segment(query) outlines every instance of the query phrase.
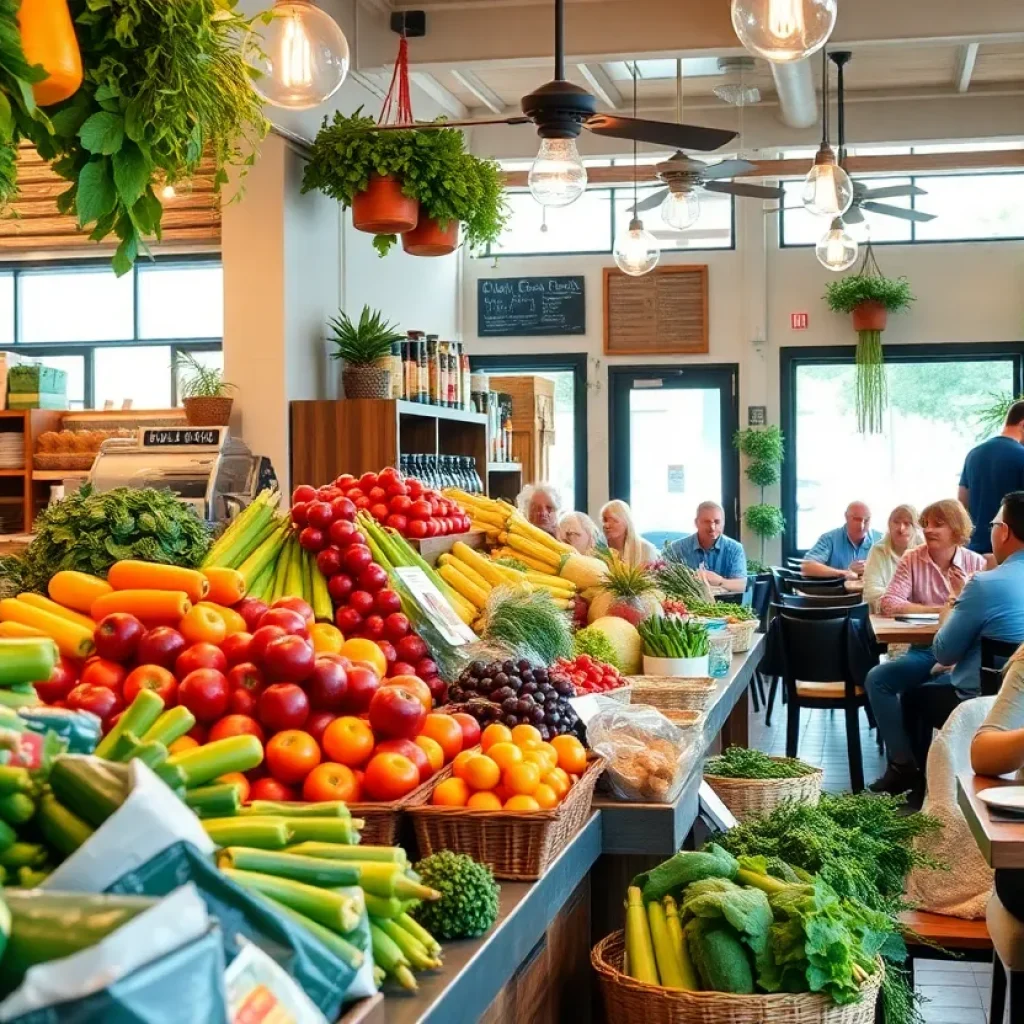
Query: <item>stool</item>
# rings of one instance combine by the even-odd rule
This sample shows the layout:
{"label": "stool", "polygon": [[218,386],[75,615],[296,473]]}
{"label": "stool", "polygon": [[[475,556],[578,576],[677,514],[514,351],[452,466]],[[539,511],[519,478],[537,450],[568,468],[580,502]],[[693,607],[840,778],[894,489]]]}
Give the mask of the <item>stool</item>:
{"label": "stool", "polygon": [[990,1014],[991,1024],[1002,1024],[1008,995],[1011,1022],[1024,1018],[1024,922],[1012,915],[993,891],[986,909],[986,921],[994,948],[992,988]]}

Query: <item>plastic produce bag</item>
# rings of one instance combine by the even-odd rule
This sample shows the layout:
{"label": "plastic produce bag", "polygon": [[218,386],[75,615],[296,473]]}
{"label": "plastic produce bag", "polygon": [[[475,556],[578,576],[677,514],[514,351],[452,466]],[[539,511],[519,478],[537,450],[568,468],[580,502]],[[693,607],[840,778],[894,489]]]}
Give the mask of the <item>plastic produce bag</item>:
{"label": "plastic produce bag", "polygon": [[46,731],[53,732],[65,742],[67,752],[73,754],[91,754],[98,743],[101,735],[101,720],[92,712],[44,706],[18,709],[18,715],[32,731],[45,735]]}
{"label": "plastic produce bag", "polygon": [[617,703],[616,707],[599,712],[587,723],[587,736],[590,747],[608,761],[604,775],[613,794],[620,799],[639,802],[672,803],[678,794],[687,776],[694,757],[692,730],[681,730],[655,708],[645,705],[623,705]]}

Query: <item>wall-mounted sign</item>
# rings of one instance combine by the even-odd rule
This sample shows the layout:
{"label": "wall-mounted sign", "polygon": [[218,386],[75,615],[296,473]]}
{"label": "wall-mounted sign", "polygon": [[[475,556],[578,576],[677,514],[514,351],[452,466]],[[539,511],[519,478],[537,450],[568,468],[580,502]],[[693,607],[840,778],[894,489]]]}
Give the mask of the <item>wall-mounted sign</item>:
{"label": "wall-mounted sign", "polygon": [[809,314],[806,312],[793,312],[791,315],[791,330],[807,330],[809,327]]}
{"label": "wall-mounted sign", "polygon": [[477,282],[478,320],[477,332],[479,337],[539,336],[558,335],[582,335],[586,333],[585,278],[580,276],[561,276],[482,279]]}
{"label": "wall-mounted sign", "polygon": [[685,465],[669,465],[667,468],[667,492],[671,494],[680,494],[685,493]]}
{"label": "wall-mounted sign", "polygon": [[767,423],[767,410],[766,406],[748,406],[748,426],[753,427],[765,426]]}

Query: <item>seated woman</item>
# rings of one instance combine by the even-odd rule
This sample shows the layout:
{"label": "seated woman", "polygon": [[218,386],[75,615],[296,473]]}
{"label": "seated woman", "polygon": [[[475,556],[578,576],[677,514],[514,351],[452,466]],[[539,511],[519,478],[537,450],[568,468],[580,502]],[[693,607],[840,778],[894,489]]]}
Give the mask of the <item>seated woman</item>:
{"label": "seated woman", "polygon": [[601,538],[600,532],[596,524],[585,512],[571,512],[562,516],[558,525],[558,539],[576,549],[580,554],[590,556],[594,554],[595,549]]}
{"label": "seated woman", "polygon": [[642,566],[655,562],[660,558],[655,546],[640,536],[636,530],[629,505],[619,500],[612,500],[603,506],[600,513],[605,537],[609,548],[628,564]]}
{"label": "seated woman", "polygon": [[909,550],[917,547],[925,540],[918,526],[918,513],[914,507],[908,504],[902,504],[893,509],[888,518],[888,529],[881,541],[873,545],[867,558],[863,578],[863,598],[869,605],[873,613],[878,613],[881,600],[901,558]]}

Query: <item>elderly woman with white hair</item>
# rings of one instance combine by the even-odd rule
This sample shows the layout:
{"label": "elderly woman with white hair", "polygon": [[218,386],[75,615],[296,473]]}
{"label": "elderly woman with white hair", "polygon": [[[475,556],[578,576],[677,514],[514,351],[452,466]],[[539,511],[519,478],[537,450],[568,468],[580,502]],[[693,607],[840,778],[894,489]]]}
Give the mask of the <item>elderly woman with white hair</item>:
{"label": "elderly woman with white hair", "polygon": [[608,547],[629,565],[644,566],[658,561],[660,556],[654,545],[640,536],[635,527],[629,505],[621,500],[612,500],[603,506],[600,513],[603,528]]}
{"label": "elderly woman with white hair", "polygon": [[572,512],[561,516],[558,527],[558,539],[576,549],[581,555],[592,556],[602,537],[596,523],[584,512]]}
{"label": "elderly woman with white hair", "polygon": [[553,537],[557,536],[559,518],[561,506],[561,497],[558,491],[550,484],[542,482],[528,485],[521,491],[517,499],[517,506],[520,512],[530,523]]}

